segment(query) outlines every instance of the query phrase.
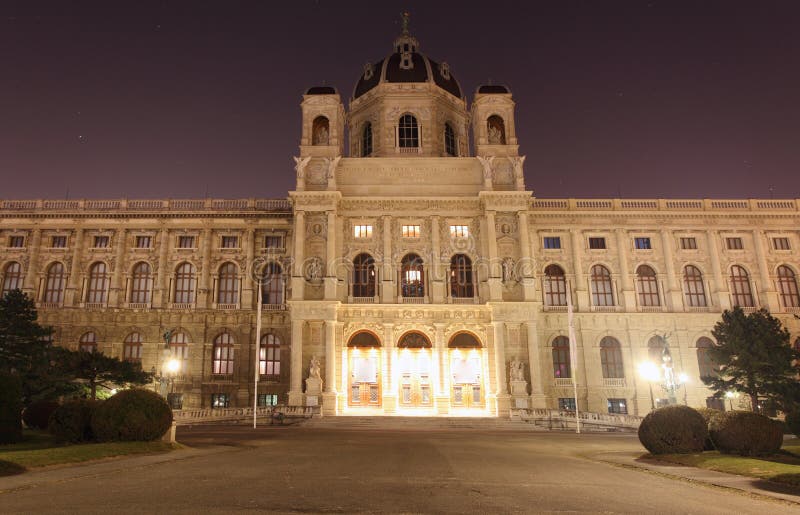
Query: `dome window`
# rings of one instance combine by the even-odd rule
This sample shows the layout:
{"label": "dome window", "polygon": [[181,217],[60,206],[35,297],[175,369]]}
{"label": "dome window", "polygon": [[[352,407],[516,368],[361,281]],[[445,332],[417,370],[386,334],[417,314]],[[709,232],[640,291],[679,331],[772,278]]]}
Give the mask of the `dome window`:
{"label": "dome window", "polygon": [[372,155],[373,149],[373,142],[372,125],[370,122],[366,122],[363,129],[362,133],[361,144],[361,157],[368,157]]}
{"label": "dome window", "polygon": [[415,149],[419,147],[419,128],[416,118],[410,114],[405,114],[400,118],[398,126],[398,136],[397,134],[398,146],[401,148],[413,148]]}
{"label": "dome window", "polygon": [[452,127],[449,123],[445,123],[444,132],[444,136],[445,154],[451,157],[455,157],[458,155],[457,150],[456,139],[454,131]]}

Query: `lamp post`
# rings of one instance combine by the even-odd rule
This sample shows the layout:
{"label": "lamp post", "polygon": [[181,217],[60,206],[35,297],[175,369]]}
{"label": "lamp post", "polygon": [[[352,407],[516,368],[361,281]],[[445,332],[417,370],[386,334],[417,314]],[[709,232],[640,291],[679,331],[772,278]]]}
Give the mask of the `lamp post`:
{"label": "lamp post", "polygon": [[726,391],[725,396],[729,401],[730,410],[732,411],[734,410],[733,405],[733,401],[734,399],[739,397],[739,393],[734,391]]}
{"label": "lamp post", "polygon": [[159,392],[162,397],[169,399],[169,394],[173,393],[175,376],[180,369],[181,364],[180,361],[174,358],[171,351],[170,342],[174,329],[170,329],[163,333],[165,344],[162,350],[162,356],[160,370],[156,371],[156,366],[151,367],[151,372],[159,384]]}
{"label": "lamp post", "polygon": [[647,361],[639,364],[638,369],[640,376],[648,383],[651,405],[651,410],[655,410],[655,404],[652,386],[653,382],[658,381],[660,377],[658,367],[654,363]]}

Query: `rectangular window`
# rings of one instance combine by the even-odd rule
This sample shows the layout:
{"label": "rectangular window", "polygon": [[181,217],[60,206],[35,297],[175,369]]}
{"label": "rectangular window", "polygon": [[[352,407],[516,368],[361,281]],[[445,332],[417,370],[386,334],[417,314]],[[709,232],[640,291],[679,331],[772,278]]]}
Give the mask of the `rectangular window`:
{"label": "rectangular window", "polygon": [[268,235],[270,236],[265,236],[264,244],[264,248],[271,249],[279,249],[283,248],[283,240],[282,236]]}
{"label": "rectangular window", "polygon": [[692,237],[681,237],[680,242],[681,248],[685,250],[697,250],[697,245],[696,238]]}
{"label": "rectangular window", "polygon": [[136,236],[135,243],[136,248],[141,249],[148,249],[152,247],[152,236]]}
{"label": "rectangular window", "polygon": [[590,249],[606,249],[606,243],[605,238],[601,237],[590,237],[588,240]]}
{"label": "rectangular window", "polygon": [[8,246],[11,248],[20,248],[24,247],[25,236],[10,236],[9,238],[9,242]]}
{"label": "rectangular window", "polygon": [[372,238],[372,229],[373,229],[371,225],[354,225],[354,238]]}
{"label": "rectangular window", "polygon": [[178,410],[182,409],[183,398],[183,394],[179,393],[169,393],[167,399],[168,404],[169,404],[171,409]]}
{"label": "rectangular window", "polygon": [[212,393],[211,396],[211,408],[228,408],[230,404],[230,395],[225,393]]}
{"label": "rectangular window", "polygon": [[635,237],[634,239],[635,249],[640,250],[650,250],[652,249],[650,237]]}
{"label": "rectangular window", "polygon": [[94,239],[94,248],[108,248],[110,239],[108,236],[95,236]]}
{"label": "rectangular window", "polygon": [[467,225],[450,225],[450,233],[451,237],[461,238],[465,238],[469,236],[469,229]]}
{"label": "rectangular window", "polygon": [[543,237],[543,243],[544,249],[561,249],[561,242],[560,237]]}
{"label": "rectangular window", "polygon": [[775,250],[790,250],[790,243],[788,237],[777,237],[773,239],[773,246]]}
{"label": "rectangular window", "polygon": [[564,411],[570,411],[574,412],[576,406],[575,402],[575,398],[571,397],[567,398],[558,398],[558,406],[559,410]]}
{"label": "rectangular window", "polygon": [[627,407],[627,403],[626,399],[620,398],[609,398],[607,401],[608,413],[613,414],[628,414]]}
{"label": "rectangular window", "polygon": [[238,236],[221,236],[221,248],[228,248],[226,249],[234,248],[238,248]]}
{"label": "rectangular window", "polygon": [[277,405],[278,398],[278,394],[258,394],[258,407],[271,407]]}
{"label": "rectangular window", "polygon": [[178,248],[182,248],[191,249],[195,248],[195,236],[180,236],[178,239]]}
{"label": "rectangular window", "polygon": [[66,248],[67,244],[67,237],[65,236],[53,236],[51,240],[51,248]]}
{"label": "rectangular window", "polygon": [[726,239],[726,243],[727,249],[732,250],[743,250],[743,243],[742,238],[736,237],[730,237]]}
{"label": "rectangular window", "polygon": [[402,225],[402,237],[407,238],[419,238],[420,234],[420,225]]}

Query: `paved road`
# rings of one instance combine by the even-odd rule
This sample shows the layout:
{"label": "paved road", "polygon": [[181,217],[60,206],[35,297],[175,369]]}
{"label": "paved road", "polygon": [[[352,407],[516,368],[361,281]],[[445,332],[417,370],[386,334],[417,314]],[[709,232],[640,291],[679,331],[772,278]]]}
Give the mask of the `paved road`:
{"label": "paved road", "polygon": [[[640,449],[634,435],[577,435],[558,433],[526,433],[357,431],[287,428],[214,427],[179,431],[179,440],[210,452],[193,457],[152,464],[129,460],[138,466],[94,477],[45,482],[30,488],[0,494],[0,513],[223,513],[246,511],[364,513],[529,513],[552,512],[659,513],[800,513],[800,507],[604,464],[581,457],[595,452]],[[219,453],[218,444],[231,446]]]}

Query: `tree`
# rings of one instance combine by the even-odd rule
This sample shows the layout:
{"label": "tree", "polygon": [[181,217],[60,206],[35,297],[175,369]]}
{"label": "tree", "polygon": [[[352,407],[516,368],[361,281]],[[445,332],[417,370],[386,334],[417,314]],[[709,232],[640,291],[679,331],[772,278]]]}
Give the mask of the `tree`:
{"label": "tree", "polygon": [[76,380],[85,383],[89,389],[89,395],[92,400],[96,400],[98,387],[109,389],[137,384],[145,384],[152,381],[152,374],[143,371],[139,363],[125,361],[96,352],[76,351],[70,351],[66,357],[66,365]]}
{"label": "tree", "polygon": [[747,394],[750,398],[753,412],[758,412],[759,398],[765,398],[780,405],[785,411],[792,407],[786,405],[795,402],[798,396],[797,371],[795,364],[800,358],[800,353],[791,348],[789,331],[764,308],[747,316],[739,306],[723,312],[721,321],[716,324],[712,332],[717,341],[716,345],[708,350],[710,358],[720,366],[718,376],[702,377],[703,382],[715,391],[715,397],[722,397],[727,391],[737,391]]}

